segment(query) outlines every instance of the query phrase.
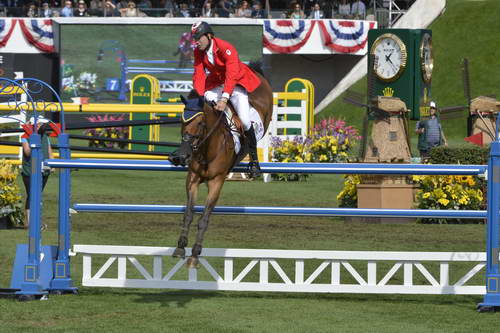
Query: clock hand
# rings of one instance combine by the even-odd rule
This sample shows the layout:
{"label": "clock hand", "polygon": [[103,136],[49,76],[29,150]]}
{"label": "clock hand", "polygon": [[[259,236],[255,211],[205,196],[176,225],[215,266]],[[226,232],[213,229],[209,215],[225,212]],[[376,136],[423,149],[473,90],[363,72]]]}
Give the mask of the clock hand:
{"label": "clock hand", "polygon": [[388,61],[390,62],[390,64],[395,72],[399,71],[398,70],[397,66],[392,63],[392,61]]}
{"label": "clock hand", "polygon": [[386,57],[386,61],[391,62],[392,63],[391,59],[390,59],[392,55],[393,52],[389,53],[391,54],[384,56]]}

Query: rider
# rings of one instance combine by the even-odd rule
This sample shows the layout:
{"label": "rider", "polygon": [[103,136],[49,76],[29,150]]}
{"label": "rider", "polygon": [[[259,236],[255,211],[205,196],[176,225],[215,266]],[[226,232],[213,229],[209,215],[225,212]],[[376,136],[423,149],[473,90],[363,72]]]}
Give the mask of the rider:
{"label": "rider", "polygon": [[[260,170],[256,147],[257,141],[250,117],[250,107],[247,93],[254,91],[260,84],[260,79],[248,66],[240,61],[238,54],[233,45],[226,41],[215,37],[211,26],[204,21],[193,24],[191,31],[197,47],[194,52],[194,63],[193,86],[199,94],[204,96],[207,101],[216,103],[214,108],[221,112],[225,110],[229,99],[233,105],[243,125],[249,148],[250,161],[248,171],[252,178],[260,174]],[[207,76],[205,70],[210,71]]]}

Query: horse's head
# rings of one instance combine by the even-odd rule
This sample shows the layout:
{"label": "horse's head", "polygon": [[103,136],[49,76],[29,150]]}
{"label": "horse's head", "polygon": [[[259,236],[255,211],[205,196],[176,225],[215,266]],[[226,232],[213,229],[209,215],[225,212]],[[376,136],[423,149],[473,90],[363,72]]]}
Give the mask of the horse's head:
{"label": "horse's head", "polygon": [[206,128],[203,111],[204,105],[204,98],[196,94],[191,93],[187,98],[181,95],[181,99],[185,106],[182,116],[182,121],[183,121],[181,133],[182,137],[180,147],[172,160],[175,165],[189,165],[192,159],[193,154],[198,150],[200,141],[204,138]]}

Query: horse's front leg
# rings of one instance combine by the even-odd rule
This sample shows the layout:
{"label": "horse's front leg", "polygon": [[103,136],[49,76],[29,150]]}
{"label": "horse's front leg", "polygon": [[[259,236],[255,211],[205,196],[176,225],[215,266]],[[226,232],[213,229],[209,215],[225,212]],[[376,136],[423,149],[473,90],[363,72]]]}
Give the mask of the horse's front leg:
{"label": "horse's front leg", "polygon": [[226,175],[220,175],[208,181],[208,193],[203,214],[202,215],[198,222],[198,230],[195,243],[192,249],[192,256],[188,260],[187,264],[189,268],[198,268],[198,256],[201,254],[204,235],[208,227],[209,218],[219,198],[221,192],[222,186],[225,180]]}
{"label": "horse's front leg", "polygon": [[185,248],[188,243],[188,238],[189,230],[193,217],[194,211],[194,207],[196,200],[201,179],[198,175],[190,171],[186,178],[186,185],[187,201],[186,208],[184,213],[180,236],[178,240],[178,244],[173,254],[173,257],[185,257]]}

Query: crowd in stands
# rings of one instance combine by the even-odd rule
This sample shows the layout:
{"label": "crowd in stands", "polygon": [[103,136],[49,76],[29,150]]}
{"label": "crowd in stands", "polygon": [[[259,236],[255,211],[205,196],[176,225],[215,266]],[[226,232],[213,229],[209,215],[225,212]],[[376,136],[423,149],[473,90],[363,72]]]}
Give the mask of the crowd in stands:
{"label": "crowd in stands", "polygon": [[[282,18],[305,19],[340,18],[353,19],[366,19],[367,9],[373,8],[374,2],[385,6],[389,0],[297,0],[293,1],[267,0],[0,0],[0,16],[25,17],[121,17],[221,17],[254,18]],[[403,2],[412,2],[415,0],[407,0]]]}

